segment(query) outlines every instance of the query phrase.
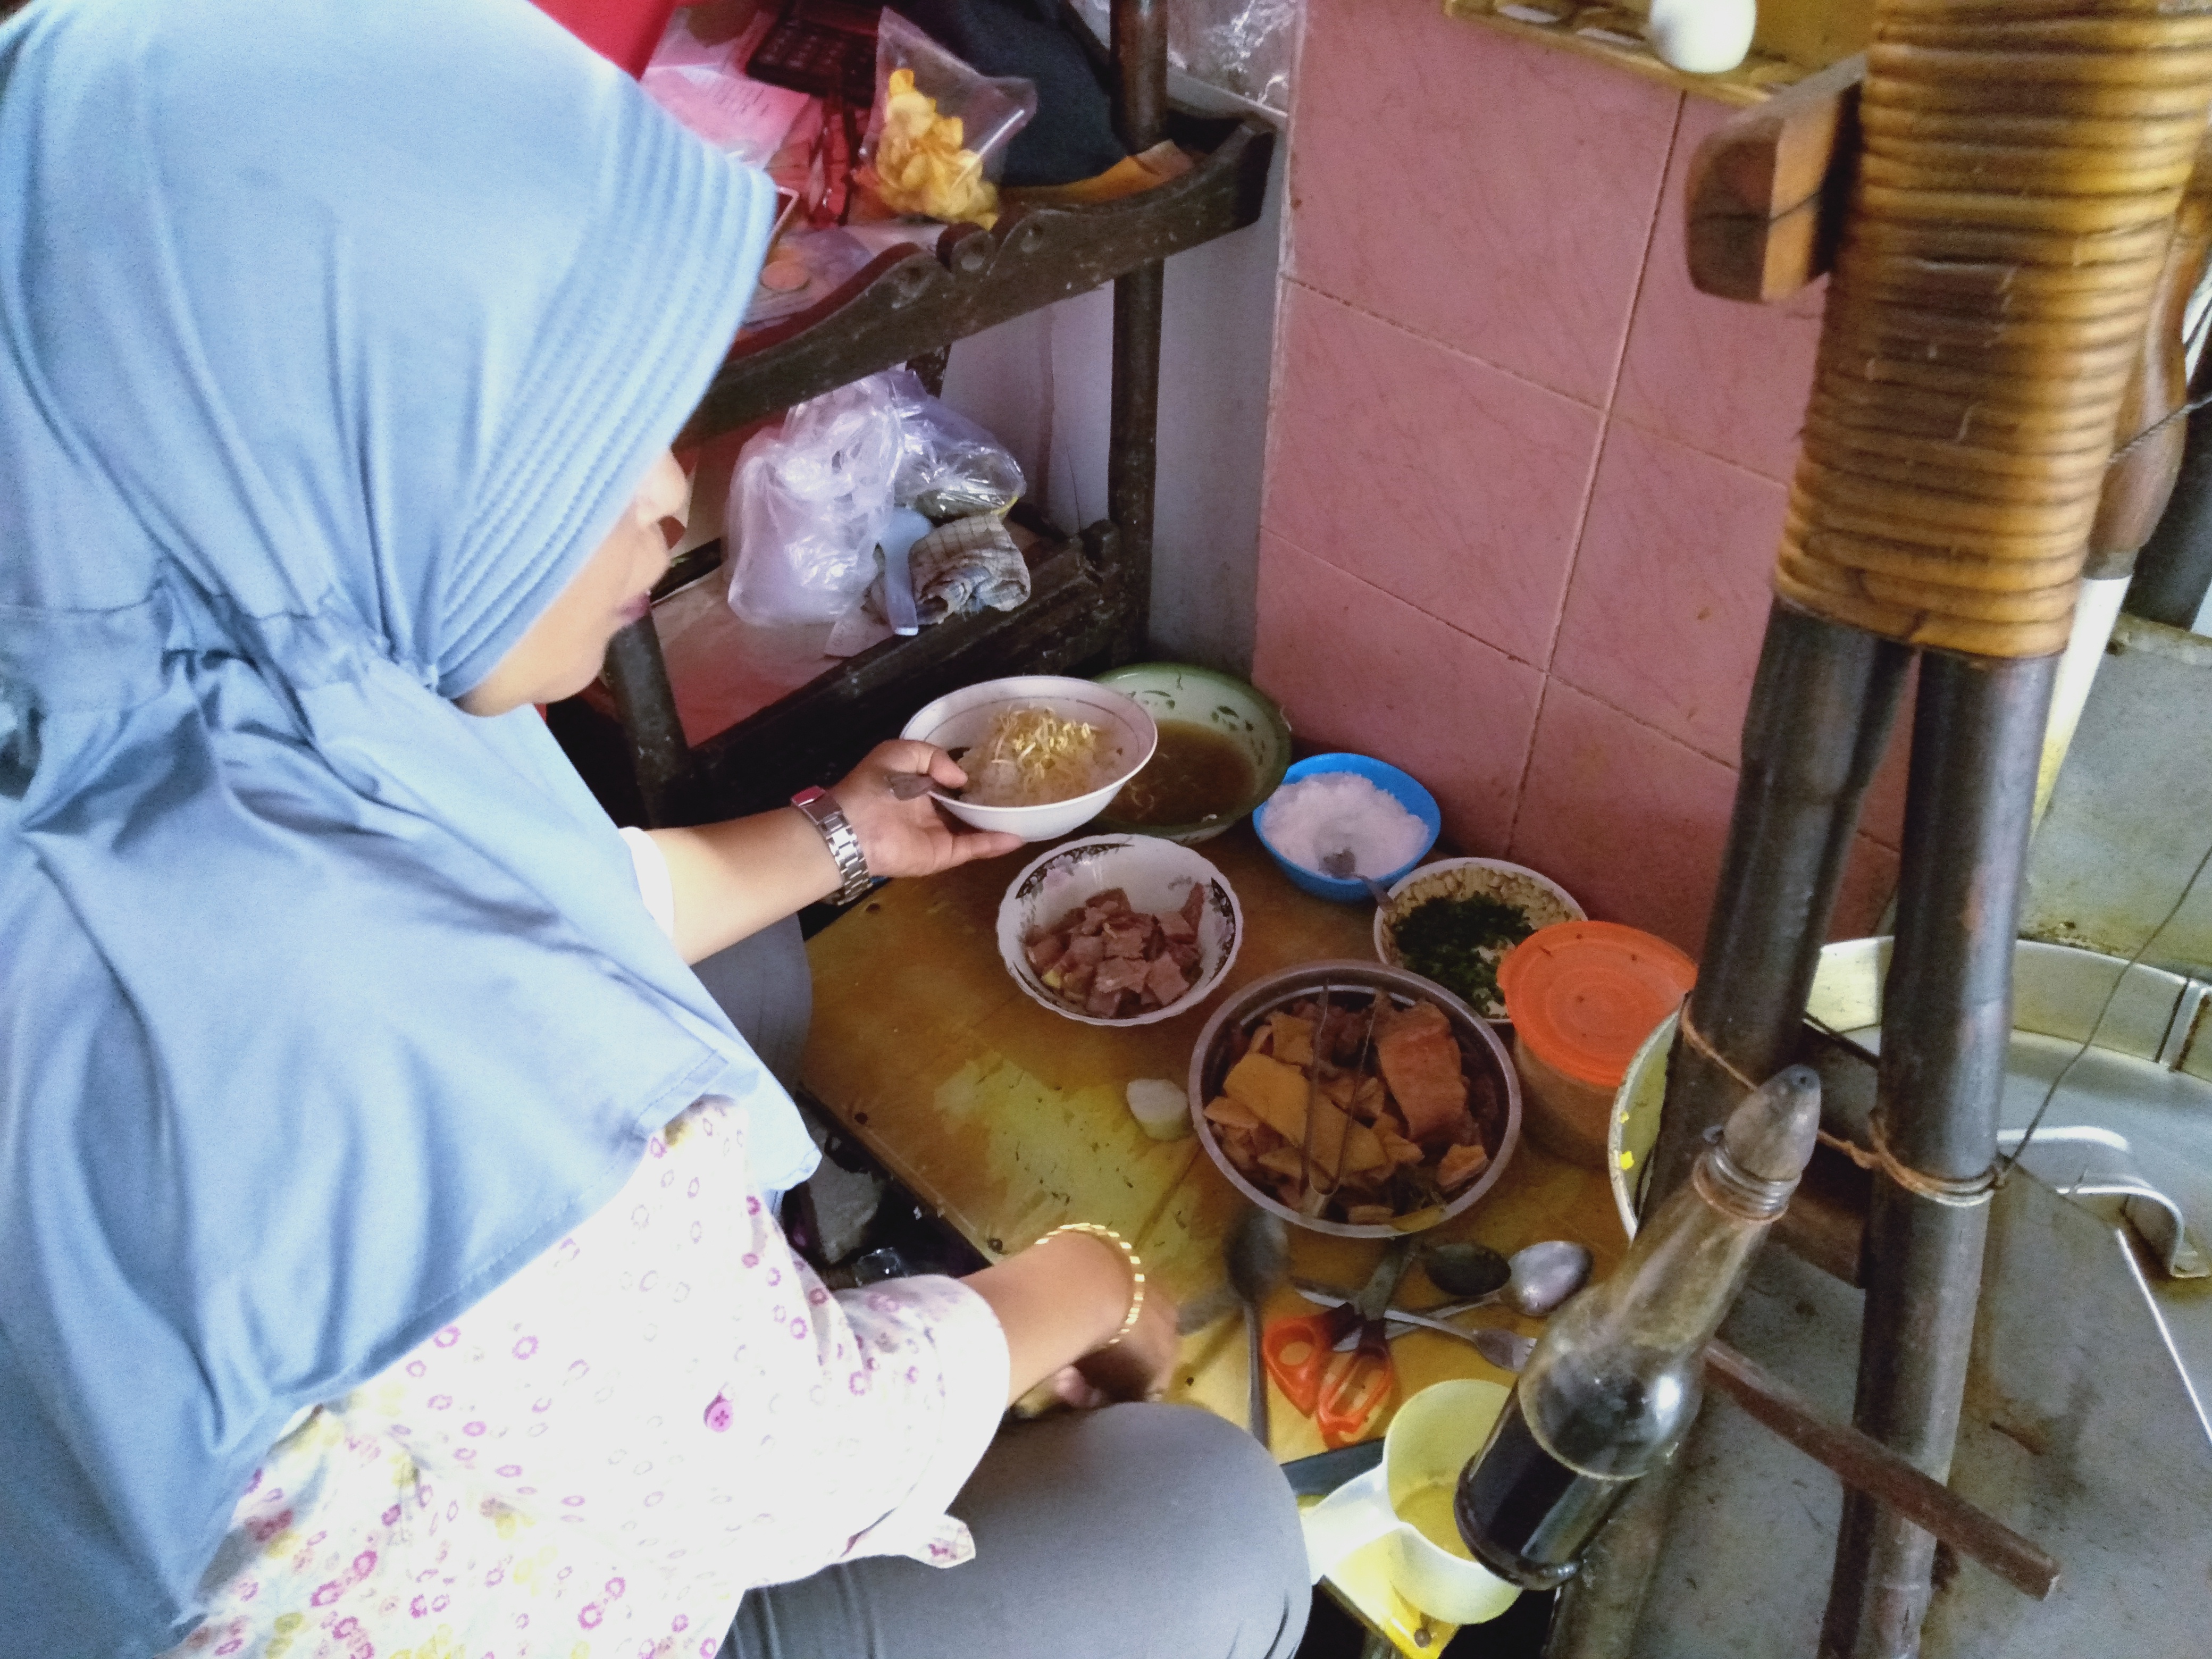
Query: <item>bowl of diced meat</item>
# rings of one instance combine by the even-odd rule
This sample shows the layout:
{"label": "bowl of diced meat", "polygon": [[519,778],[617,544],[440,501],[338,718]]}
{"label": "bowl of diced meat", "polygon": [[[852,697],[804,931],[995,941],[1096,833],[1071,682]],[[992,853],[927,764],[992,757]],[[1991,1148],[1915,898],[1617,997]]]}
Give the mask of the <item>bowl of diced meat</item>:
{"label": "bowl of diced meat", "polygon": [[1224,1176],[1256,1204],[1296,1225],[1340,1237],[1376,1237],[1423,1230],[1466,1212],[1494,1186],[1518,1145],[1522,1110],[1515,1068],[1490,1026],[1458,998],[1403,969],[1345,960],[1308,963],[1254,981],[1214,1010],[1194,1051],[1188,1084],[1194,1132]]}
{"label": "bowl of diced meat", "polygon": [[1120,1026],[1151,1024],[1192,1010],[1220,984],[1237,955],[1243,925],[1241,908],[1225,878],[1204,857],[1186,847],[1150,836],[1099,836],[1064,843],[1034,860],[1014,879],[999,908],[998,940],[1007,970],[1029,996],[1058,1014],[1091,1025]]}

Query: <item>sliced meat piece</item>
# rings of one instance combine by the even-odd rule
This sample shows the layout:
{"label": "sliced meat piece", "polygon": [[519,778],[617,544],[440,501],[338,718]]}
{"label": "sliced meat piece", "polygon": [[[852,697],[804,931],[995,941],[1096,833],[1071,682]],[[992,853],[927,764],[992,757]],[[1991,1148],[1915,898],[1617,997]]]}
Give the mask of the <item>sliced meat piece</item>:
{"label": "sliced meat piece", "polygon": [[1060,968],[1061,977],[1059,992],[1063,999],[1079,1005],[1087,996],[1097,971],[1096,963],[1076,963],[1072,965],[1064,960]]}
{"label": "sliced meat piece", "polygon": [[1070,939],[1063,960],[1064,971],[1068,967],[1086,965],[1094,967],[1103,959],[1106,951],[1106,941],[1101,934],[1084,934]]}
{"label": "sliced meat piece", "polygon": [[1120,992],[1103,988],[1095,982],[1084,1002],[1084,1011],[1094,1018],[1109,1019],[1118,1018],[1122,997]]}
{"label": "sliced meat piece", "polygon": [[1108,994],[1118,995],[1121,992],[1140,990],[1146,981],[1147,965],[1141,959],[1109,955],[1098,967],[1092,986],[1093,997]]}
{"label": "sliced meat piece", "polygon": [[1418,1001],[1410,1008],[1377,1023],[1376,1051],[1385,1081],[1407,1120],[1408,1138],[1418,1142],[1452,1141],[1468,1121],[1467,1091],[1461,1055],[1444,1013],[1436,1005]]}
{"label": "sliced meat piece", "polygon": [[1162,932],[1170,943],[1194,941],[1196,936],[1196,928],[1193,922],[1178,910],[1159,914],[1158,918]]}
{"label": "sliced meat piece", "polygon": [[1085,915],[1103,921],[1129,912],[1130,908],[1124,890],[1116,888],[1107,890],[1088,901],[1085,907]]}
{"label": "sliced meat piece", "polygon": [[1172,957],[1163,956],[1152,961],[1146,975],[1144,990],[1158,1006],[1166,1006],[1184,995],[1189,990],[1189,982]]}
{"label": "sliced meat piece", "polygon": [[1170,944],[1164,954],[1167,958],[1174,961],[1188,979],[1195,980],[1202,955],[1198,946],[1194,944]]}
{"label": "sliced meat piece", "polygon": [[1155,930],[1155,922],[1148,915],[1118,917],[1107,924],[1104,935],[1106,953],[1109,957],[1143,958],[1146,948]]}
{"label": "sliced meat piece", "polygon": [[1198,927],[1206,903],[1206,889],[1202,884],[1194,883],[1180,913],[1194,932]]}
{"label": "sliced meat piece", "polygon": [[1066,952],[1067,937],[1064,934],[1055,933],[1043,935],[1030,942],[1025,947],[1025,953],[1033,970],[1042,975],[1049,971]]}

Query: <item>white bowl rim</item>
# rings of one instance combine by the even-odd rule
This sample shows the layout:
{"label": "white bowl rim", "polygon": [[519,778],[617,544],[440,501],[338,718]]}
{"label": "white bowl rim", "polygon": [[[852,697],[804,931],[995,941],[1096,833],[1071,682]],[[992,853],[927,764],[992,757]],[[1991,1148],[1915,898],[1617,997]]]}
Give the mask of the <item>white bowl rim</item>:
{"label": "white bowl rim", "polygon": [[[1297,964],[1252,981],[1214,1010],[1194,1047],[1186,1085],[1194,1132],[1214,1165],[1242,1195],[1297,1227],[1332,1236],[1358,1238],[1392,1238],[1432,1230],[1465,1212],[1493,1188],[1517,1148],[1523,1116],[1519,1085],[1513,1061],[1488,1022],[1453,994],[1403,968],[1349,958],[1332,958]],[[1474,1184],[1439,1209],[1433,1221],[1410,1230],[1393,1224],[1350,1224],[1305,1217],[1254,1186],[1227,1160],[1203,1115],[1205,1057],[1224,1028],[1250,1002],[1254,1014],[1273,1000],[1310,989],[1321,980],[1340,978],[1367,988],[1382,988],[1440,1001],[1449,1012],[1465,1016],[1486,1047],[1506,1092],[1506,1121],[1497,1152]]]}
{"label": "white bowl rim", "polygon": [[[1190,1011],[1218,988],[1234,965],[1243,940],[1244,923],[1241,903],[1231,882],[1209,860],[1186,845],[1161,837],[1113,833],[1077,838],[1058,844],[1032,860],[1010,882],[1001,899],[994,930],[1003,963],[1019,988],[1037,1004],[1074,1022],[1107,1029],[1124,1029],[1156,1023]],[[1228,901],[1231,929],[1221,963],[1173,1003],[1124,1018],[1103,1018],[1074,1009],[1032,984],[1025,962],[1018,964],[1009,949],[1005,925],[1011,908],[1018,904],[1019,892],[1036,872],[1073,850],[1095,847],[1125,848],[1140,842],[1173,849],[1199,867],[1192,872],[1194,880],[1205,880],[1218,889]]]}
{"label": "white bowl rim", "polygon": [[[1433,873],[1464,868],[1478,868],[1528,878],[1555,896],[1570,913],[1570,921],[1588,921],[1584,908],[1554,879],[1534,869],[1508,860],[1474,856],[1441,859],[1417,866],[1393,883],[1387,890],[1393,903],[1414,880]],[[1389,967],[1403,968],[1403,963],[1394,959],[1389,951],[1387,907],[1376,906],[1371,927],[1372,945],[1377,960]],[[1490,1018],[1477,1010],[1477,1018]]]}
{"label": "white bowl rim", "polygon": [[[1011,702],[1062,696],[1075,702],[1079,694],[1102,695],[1112,703],[1125,705],[1132,726],[1140,726],[1147,738],[1138,758],[1098,788],[1059,800],[1015,806],[967,802],[933,787],[928,798],[961,812],[991,816],[969,819],[981,827],[1009,827],[998,816],[1069,809],[1096,799],[1103,805],[1150,760],[1158,745],[1158,726],[1151,712],[1129,694],[1093,680],[1067,676],[1031,675],[1000,677],[948,691],[917,709],[900,730],[902,740],[930,742],[929,732],[939,728],[950,716],[937,711],[951,699],[998,687],[1008,688],[1002,700]],[[920,730],[925,716],[933,716],[926,730]]]}

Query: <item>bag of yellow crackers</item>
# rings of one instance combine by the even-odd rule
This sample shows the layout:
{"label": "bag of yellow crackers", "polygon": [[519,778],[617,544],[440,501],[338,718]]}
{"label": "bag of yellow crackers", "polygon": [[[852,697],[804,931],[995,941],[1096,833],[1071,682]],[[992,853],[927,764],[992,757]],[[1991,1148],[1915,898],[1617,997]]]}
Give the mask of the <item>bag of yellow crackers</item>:
{"label": "bag of yellow crackers", "polygon": [[883,206],[897,214],[992,227],[1000,212],[997,185],[1008,143],[1036,112],[1035,84],[1024,78],[982,76],[896,12],[883,11],[878,33],[875,100],[863,146],[859,181]]}

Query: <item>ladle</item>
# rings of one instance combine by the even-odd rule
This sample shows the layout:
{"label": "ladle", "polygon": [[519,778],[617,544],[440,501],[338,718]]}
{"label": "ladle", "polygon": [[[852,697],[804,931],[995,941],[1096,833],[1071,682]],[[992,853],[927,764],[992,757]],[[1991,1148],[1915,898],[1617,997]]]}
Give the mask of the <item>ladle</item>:
{"label": "ladle", "polygon": [[[1528,1317],[1546,1317],[1583,1287],[1590,1275],[1594,1261],[1588,1248],[1568,1241],[1556,1240],[1530,1243],[1502,1264],[1497,1252],[1478,1244],[1458,1243],[1433,1246],[1425,1252],[1423,1264],[1431,1281],[1448,1294],[1472,1299],[1462,1308],[1500,1303]],[[1507,1270],[1502,1282],[1498,1273],[1500,1265]]]}
{"label": "ladle", "polygon": [[1261,1352],[1261,1306],[1287,1273],[1290,1259],[1286,1224],[1279,1218],[1251,1205],[1240,1216],[1224,1243],[1224,1261],[1228,1280],[1241,1304],[1249,1346],[1248,1423],[1251,1431],[1263,1446],[1270,1444],[1268,1397]]}

